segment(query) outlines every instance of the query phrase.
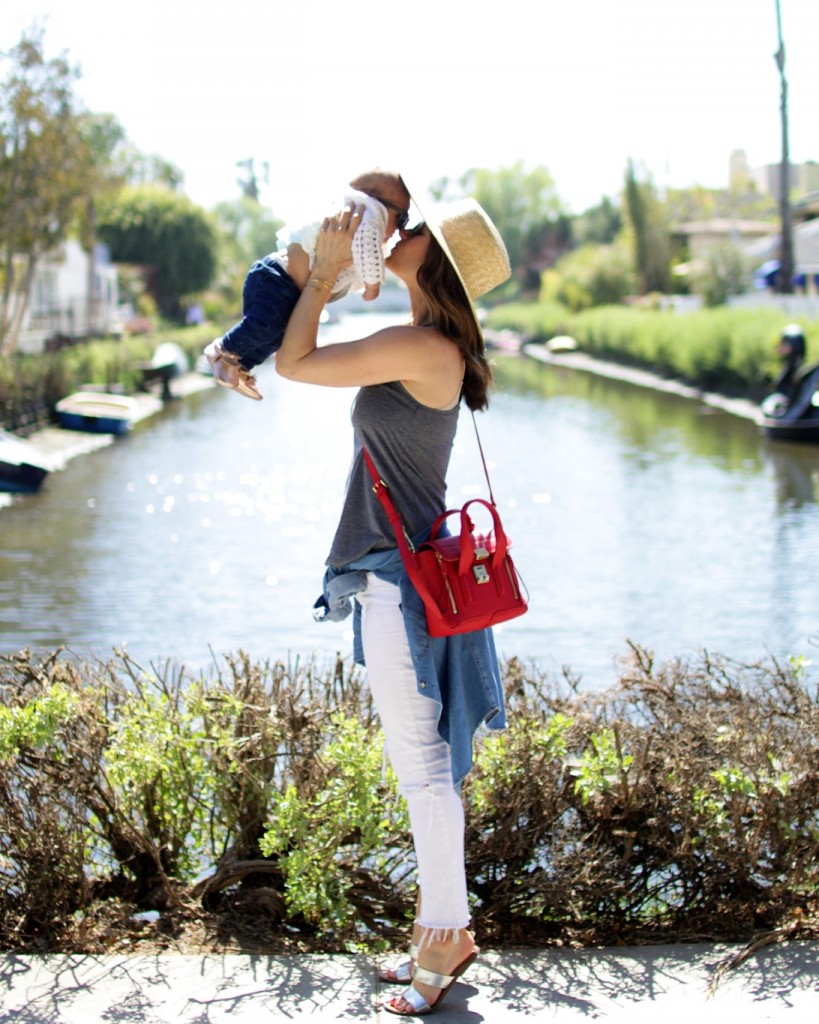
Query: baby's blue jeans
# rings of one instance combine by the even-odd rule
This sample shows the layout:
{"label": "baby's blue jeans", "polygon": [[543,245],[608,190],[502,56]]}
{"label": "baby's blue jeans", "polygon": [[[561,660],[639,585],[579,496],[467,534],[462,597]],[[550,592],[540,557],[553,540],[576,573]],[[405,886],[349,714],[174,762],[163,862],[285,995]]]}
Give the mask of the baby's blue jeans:
{"label": "baby's blue jeans", "polygon": [[287,324],[300,295],[297,285],[272,254],[252,264],[245,280],[243,291],[243,318],[222,337],[223,350],[236,354],[244,370],[250,370],[271,356],[281,345]]}

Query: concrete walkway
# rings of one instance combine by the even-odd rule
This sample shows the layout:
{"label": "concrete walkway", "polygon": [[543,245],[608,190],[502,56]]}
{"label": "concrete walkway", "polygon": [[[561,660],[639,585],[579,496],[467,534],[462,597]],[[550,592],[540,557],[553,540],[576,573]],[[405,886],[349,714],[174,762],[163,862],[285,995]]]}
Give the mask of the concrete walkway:
{"label": "concrete walkway", "polygon": [[[766,947],[722,975],[717,968],[741,948],[727,945],[662,946],[608,949],[486,952],[450,992],[433,1019],[442,1024],[510,1024],[523,1021],[558,1022],[600,1021],[609,1024],[721,1024],[769,1022],[816,1024],[819,1020],[819,943],[795,942]],[[0,957],[0,1024],[216,1024],[220,1022],[382,1022],[396,1019],[378,1007],[385,997],[402,989],[378,983],[372,961],[364,956],[155,955],[149,956],[33,956],[9,954]]]}

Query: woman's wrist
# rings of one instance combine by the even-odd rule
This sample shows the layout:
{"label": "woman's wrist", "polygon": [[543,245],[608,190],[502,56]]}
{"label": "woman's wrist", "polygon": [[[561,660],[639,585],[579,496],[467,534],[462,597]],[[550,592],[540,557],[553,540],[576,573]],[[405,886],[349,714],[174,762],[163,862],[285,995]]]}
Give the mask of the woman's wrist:
{"label": "woman's wrist", "polygon": [[327,300],[333,291],[338,273],[337,267],[325,260],[318,260],[312,268],[305,284],[305,288],[318,292]]}
{"label": "woman's wrist", "polygon": [[334,285],[334,281],[314,273],[311,274],[306,283],[306,287],[314,289],[325,294],[325,297],[329,297]]}

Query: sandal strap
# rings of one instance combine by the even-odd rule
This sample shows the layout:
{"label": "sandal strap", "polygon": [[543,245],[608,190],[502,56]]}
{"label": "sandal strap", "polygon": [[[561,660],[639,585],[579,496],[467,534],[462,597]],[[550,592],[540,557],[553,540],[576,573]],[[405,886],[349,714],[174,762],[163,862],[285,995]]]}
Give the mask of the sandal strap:
{"label": "sandal strap", "polygon": [[419,951],[417,944],[411,941],[408,952],[409,960],[405,960],[393,968],[389,968],[380,972],[379,976],[380,980],[390,983],[397,983],[406,984],[411,982],[411,973],[414,962],[418,959]]}
{"label": "sandal strap", "polygon": [[412,967],[411,963],[407,961],[400,964],[394,969],[394,975],[397,980],[401,982],[407,983],[411,981],[411,971]]}
{"label": "sandal strap", "polygon": [[416,963],[413,968],[412,973],[412,979],[428,986],[443,989],[447,987],[455,980],[455,976],[448,976],[431,971],[423,967]]}
{"label": "sandal strap", "polygon": [[238,372],[239,378],[234,389],[241,394],[246,397],[257,399],[261,398],[262,396],[257,387],[257,378],[248,372],[240,368]]}
{"label": "sandal strap", "polygon": [[388,983],[396,983],[405,984],[411,981],[411,961],[404,961],[395,967],[384,970],[379,973],[379,979]]}
{"label": "sandal strap", "polygon": [[411,1006],[416,1014],[426,1014],[431,1012],[432,1008],[423,995],[411,984],[398,998],[402,998]]}

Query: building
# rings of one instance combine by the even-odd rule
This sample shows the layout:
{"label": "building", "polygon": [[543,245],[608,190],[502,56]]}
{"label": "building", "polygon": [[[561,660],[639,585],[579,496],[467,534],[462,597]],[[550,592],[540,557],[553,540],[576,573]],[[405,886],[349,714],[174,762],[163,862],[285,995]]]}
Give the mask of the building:
{"label": "building", "polygon": [[791,208],[793,217],[795,221],[800,223],[819,218],[819,189],[805,194],[793,203]]}
{"label": "building", "polygon": [[40,260],[36,269],[26,312],[17,342],[19,352],[41,353],[52,339],[63,337],[75,339],[92,336],[104,336],[110,332],[119,303],[117,269],[111,262],[107,247],[98,244],[95,249],[92,292],[89,297],[89,254],[74,240],[68,240],[53,254]]}
{"label": "building", "polygon": [[[750,168],[745,150],[735,150],[731,155],[729,161],[729,184],[732,189],[752,188],[760,194],[773,196],[778,199],[781,195],[781,163],[768,164],[754,168]],[[789,174],[790,196],[795,200],[819,189],[819,162],[808,161],[803,164],[789,164]]]}
{"label": "building", "polygon": [[690,261],[705,261],[710,251],[716,246],[730,243],[742,249],[747,243],[766,238],[771,233],[772,227],[770,223],[728,218],[716,218],[707,221],[689,222],[681,225],[674,230],[674,235],[685,241]]}
{"label": "building", "polygon": [[[813,296],[819,295],[819,217],[793,226],[792,234],[794,278],[793,283],[797,293]],[[779,268],[779,233],[774,233],[745,247],[745,252],[755,265],[755,284],[758,289],[770,288],[775,285]]]}

